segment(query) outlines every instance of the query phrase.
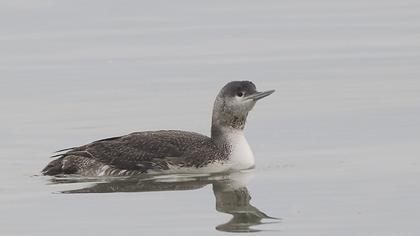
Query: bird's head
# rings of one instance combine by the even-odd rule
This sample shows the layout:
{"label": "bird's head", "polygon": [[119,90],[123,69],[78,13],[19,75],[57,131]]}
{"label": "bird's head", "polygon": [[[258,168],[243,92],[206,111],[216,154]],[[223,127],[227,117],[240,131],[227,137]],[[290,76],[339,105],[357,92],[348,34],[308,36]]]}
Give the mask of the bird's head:
{"label": "bird's head", "polygon": [[262,92],[258,92],[255,85],[249,81],[234,81],[228,83],[222,88],[217,96],[214,104],[213,113],[213,117],[212,125],[215,126],[225,127],[237,129],[243,129],[245,124],[248,113],[254,106],[258,100],[271,94],[276,90],[270,90]]}

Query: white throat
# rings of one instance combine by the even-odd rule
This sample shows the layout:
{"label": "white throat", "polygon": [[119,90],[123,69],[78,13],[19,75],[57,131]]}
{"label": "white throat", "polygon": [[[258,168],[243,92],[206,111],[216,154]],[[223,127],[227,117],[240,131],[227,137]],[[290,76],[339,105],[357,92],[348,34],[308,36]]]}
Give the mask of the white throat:
{"label": "white throat", "polygon": [[230,144],[231,151],[228,157],[228,160],[230,168],[235,170],[248,169],[254,167],[255,163],[254,156],[252,151],[246,139],[242,130],[235,129],[231,129],[225,133],[226,135],[226,141]]}

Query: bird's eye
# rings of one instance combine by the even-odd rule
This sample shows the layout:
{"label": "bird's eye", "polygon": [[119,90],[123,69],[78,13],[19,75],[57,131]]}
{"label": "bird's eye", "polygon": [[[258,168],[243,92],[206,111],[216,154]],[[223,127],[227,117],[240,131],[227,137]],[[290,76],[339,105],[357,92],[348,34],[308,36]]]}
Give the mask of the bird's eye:
{"label": "bird's eye", "polygon": [[237,95],[238,97],[242,97],[244,95],[243,92],[238,92]]}

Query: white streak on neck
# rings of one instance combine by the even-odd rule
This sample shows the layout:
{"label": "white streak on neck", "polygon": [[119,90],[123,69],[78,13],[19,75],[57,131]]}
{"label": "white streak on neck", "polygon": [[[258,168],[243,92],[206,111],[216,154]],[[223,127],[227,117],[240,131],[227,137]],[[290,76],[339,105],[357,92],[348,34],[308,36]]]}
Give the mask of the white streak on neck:
{"label": "white streak on neck", "polygon": [[232,169],[237,170],[248,169],[254,167],[255,163],[254,156],[252,151],[246,139],[242,130],[234,129],[229,129],[225,134],[228,142],[231,147],[231,151],[229,155],[229,163]]}

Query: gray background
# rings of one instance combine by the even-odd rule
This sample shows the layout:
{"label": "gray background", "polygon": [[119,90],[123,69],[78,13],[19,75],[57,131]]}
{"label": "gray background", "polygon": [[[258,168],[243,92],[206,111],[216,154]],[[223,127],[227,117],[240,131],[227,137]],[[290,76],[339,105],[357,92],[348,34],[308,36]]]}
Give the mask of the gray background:
{"label": "gray background", "polygon": [[253,204],[270,215],[282,218],[280,223],[255,227],[274,235],[419,235],[420,203],[420,134],[420,2],[413,0],[368,0],[338,1],[334,0],[270,1],[78,1],[21,0],[17,1],[0,1],[0,235],[56,235],[175,234],[206,235],[223,234],[213,228],[231,217],[215,211],[213,194],[210,185],[198,190],[177,192],[64,195],[55,192],[87,185],[82,183],[51,185],[48,177],[37,176],[54,150],[83,144],[98,139],[142,130],[171,129],[189,130],[209,134],[212,101],[219,89],[227,82],[233,80],[252,80],[260,90],[277,89],[276,93],[260,102],[250,115],[246,132],[258,162],[254,177],[248,186]]}

